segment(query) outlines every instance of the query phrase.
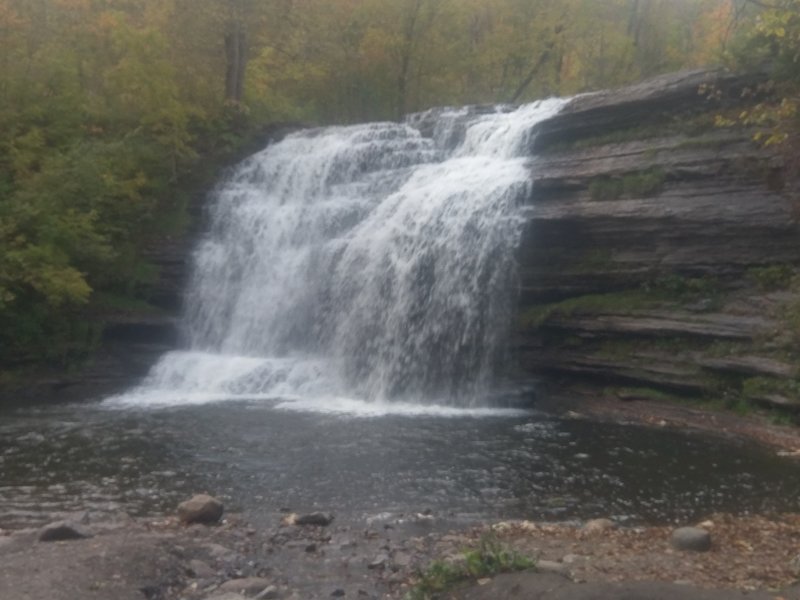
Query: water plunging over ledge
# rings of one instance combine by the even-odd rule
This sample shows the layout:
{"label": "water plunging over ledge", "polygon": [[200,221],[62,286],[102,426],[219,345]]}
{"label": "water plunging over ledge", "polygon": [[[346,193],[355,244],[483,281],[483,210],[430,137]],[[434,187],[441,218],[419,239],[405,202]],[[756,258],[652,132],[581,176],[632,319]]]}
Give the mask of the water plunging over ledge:
{"label": "water plunging over ledge", "polygon": [[[299,132],[246,161],[215,195],[210,231],[197,250],[185,321],[187,349],[166,354],[139,388],[104,403],[27,408],[3,414],[0,423],[0,527],[21,527],[46,522],[73,512],[148,514],[173,511],[177,502],[200,490],[210,491],[256,522],[275,524],[280,508],[334,510],[339,522],[359,522],[383,513],[410,514],[430,507],[440,519],[458,522],[503,518],[563,519],[611,516],[622,522],[692,522],[715,511],[768,512],[795,510],[800,488],[800,465],[763,449],[707,436],[558,418],[534,412],[491,409],[492,378],[501,356],[514,284],[513,254],[519,233],[516,202],[529,193],[526,149],[534,124],[560,108],[557,100],[480,115],[465,109],[434,111],[414,117],[406,124],[377,124]],[[106,410],[110,407],[161,407],[165,410]],[[357,419],[325,411],[384,418]],[[219,404],[230,399],[258,401]]]}
{"label": "water plunging over ledge", "polygon": [[138,389],[109,401],[113,404],[173,405],[241,398],[280,398],[306,408],[372,412],[388,403],[394,411],[430,410],[431,405],[468,408],[484,405],[502,356],[516,289],[514,254],[522,226],[516,207],[530,190],[526,155],[536,124],[555,114],[566,101],[552,98],[513,110],[500,107],[476,115],[466,109],[439,110],[410,117],[405,124],[380,123],[297,132],[242,163],[213,199],[210,230],[196,250],[184,324],[189,348],[165,355]]}

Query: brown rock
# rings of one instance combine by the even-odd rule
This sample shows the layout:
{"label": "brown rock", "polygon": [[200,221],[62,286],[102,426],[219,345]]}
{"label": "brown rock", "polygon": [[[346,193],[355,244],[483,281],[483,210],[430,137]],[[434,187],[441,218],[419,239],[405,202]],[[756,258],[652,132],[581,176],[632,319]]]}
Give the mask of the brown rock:
{"label": "brown rock", "polygon": [[602,532],[614,529],[616,528],[616,524],[609,519],[603,518],[593,519],[586,522],[583,527],[583,530],[589,532]]}
{"label": "brown rock", "polygon": [[320,512],[310,513],[296,516],[293,522],[296,525],[327,526],[331,524],[334,518],[332,514]]}
{"label": "brown rock", "polygon": [[69,541],[83,539],[92,536],[80,527],[76,525],[65,522],[57,522],[45,526],[41,531],[38,538],[40,542],[46,542]]}
{"label": "brown rock", "polygon": [[257,577],[249,577],[245,578],[235,579],[224,582],[219,588],[220,592],[229,592],[241,594],[248,596],[258,594],[270,586],[269,580]]}
{"label": "brown rock", "polygon": [[223,504],[215,498],[206,494],[199,494],[188,500],[179,504],[177,511],[179,519],[186,524],[198,523],[205,524],[211,524],[216,523],[221,519],[224,509]]}

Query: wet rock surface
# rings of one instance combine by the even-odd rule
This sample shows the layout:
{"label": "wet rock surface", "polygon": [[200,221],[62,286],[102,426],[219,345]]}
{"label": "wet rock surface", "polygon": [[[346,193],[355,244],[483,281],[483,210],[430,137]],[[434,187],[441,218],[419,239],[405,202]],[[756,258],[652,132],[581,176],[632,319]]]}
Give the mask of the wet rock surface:
{"label": "wet rock surface", "polygon": [[86,528],[77,524],[62,521],[53,523],[43,527],[38,537],[39,542],[59,542],[83,539],[91,537],[91,533]]}
{"label": "wet rock surface", "polygon": [[177,509],[178,518],[185,524],[213,524],[218,522],[222,517],[224,510],[224,506],[218,499],[206,494],[198,494],[180,504]]}
{"label": "wet rock surface", "polygon": [[674,547],[681,550],[700,552],[705,552],[711,550],[711,536],[709,532],[704,529],[696,527],[681,527],[672,532],[671,542]]}
{"label": "wet rock surface", "polygon": [[[745,404],[795,414],[800,413],[800,399],[792,391],[797,372],[786,358],[794,351],[786,312],[800,302],[800,291],[790,280],[800,269],[798,202],[800,186],[797,175],[780,152],[753,143],[751,131],[710,126],[716,113],[744,101],[739,92],[753,80],[717,71],[694,71],[664,76],[630,87],[577,97],[558,115],[540,125],[536,143],[539,154],[531,162],[533,193],[524,211],[526,222],[520,254],[521,306],[515,345],[521,372],[544,380],[553,392],[591,385],[597,395],[609,388],[644,388],[651,393],[689,399],[738,395]],[[708,101],[701,91],[712,85],[722,92],[721,100]]]}
{"label": "wet rock surface", "polygon": [[327,526],[332,523],[334,518],[332,514],[320,512],[314,512],[312,513],[294,516],[293,521],[295,525],[304,526]]}

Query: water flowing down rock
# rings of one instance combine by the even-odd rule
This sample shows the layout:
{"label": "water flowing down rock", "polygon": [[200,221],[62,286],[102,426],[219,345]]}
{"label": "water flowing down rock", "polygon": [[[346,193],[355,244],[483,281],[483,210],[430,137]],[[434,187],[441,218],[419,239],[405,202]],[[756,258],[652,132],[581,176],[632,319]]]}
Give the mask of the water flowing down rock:
{"label": "water flowing down rock", "polygon": [[443,109],[410,117],[406,123],[381,123],[300,131],[245,161],[217,192],[211,207],[211,228],[197,249],[184,326],[190,344],[186,350],[166,354],[139,391],[122,398],[121,402],[168,404],[239,398],[280,398],[329,406],[344,402],[403,402],[470,406],[483,401],[501,362],[514,306],[515,253],[522,225],[518,208],[530,191],[527,151],[537,123],[556,113],[565,101],[553,99],[513,109],[504,106],[487,110]]}

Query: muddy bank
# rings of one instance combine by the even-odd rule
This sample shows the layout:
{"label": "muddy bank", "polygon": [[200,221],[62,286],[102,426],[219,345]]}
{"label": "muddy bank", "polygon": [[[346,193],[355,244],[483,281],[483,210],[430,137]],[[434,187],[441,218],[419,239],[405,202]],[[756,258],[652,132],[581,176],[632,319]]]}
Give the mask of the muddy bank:
{"label": "muddy bank", "polygon": [[796,581],[799,570],[800,515],[788,515],[775,518],[712,516],[702,525],[713,537],[709,552],[677,551],[670,542],[670,527],[617,528],[587,527],[580,523],[564,524],[509,522],[439,532],[435,515],[412,515],[357,525],[298,526],[286,518],[267,527],[253,528],[238,516],[227,516],[219,526],[183,525],[176,518],[142,519],[121,518],[97,523],[85,515],[77,527],[86,538],[51,542],[38,541],[41,529],[0,533],[0,597],[22,599],[83,600],[204,600],[208,598],[282,598],[296,600],[331,598],[404,598],[434,560],[455,562],[488,535],[500,543],[538,561],[539,570],[469,582],[442,597],[472,599],[518,597],[547,598],[732,598],[747,590],[749,598],[798,598],[797,590],[786,589]]}
{"label": "muddy bank", "polygon": [[666,400],[662,401],[639,396],[612,394],[597,394],[596,390],[580,390],[576,389],[573,393],[548,395],[539,405],[543,410],[569,418],[637,425],[683,431],[692,431],[732,440],[750,440],[774,450],[780,455],[800,458],[800,427],[777,423],[768,415],[755,412],[742,416],[731,411]]}

